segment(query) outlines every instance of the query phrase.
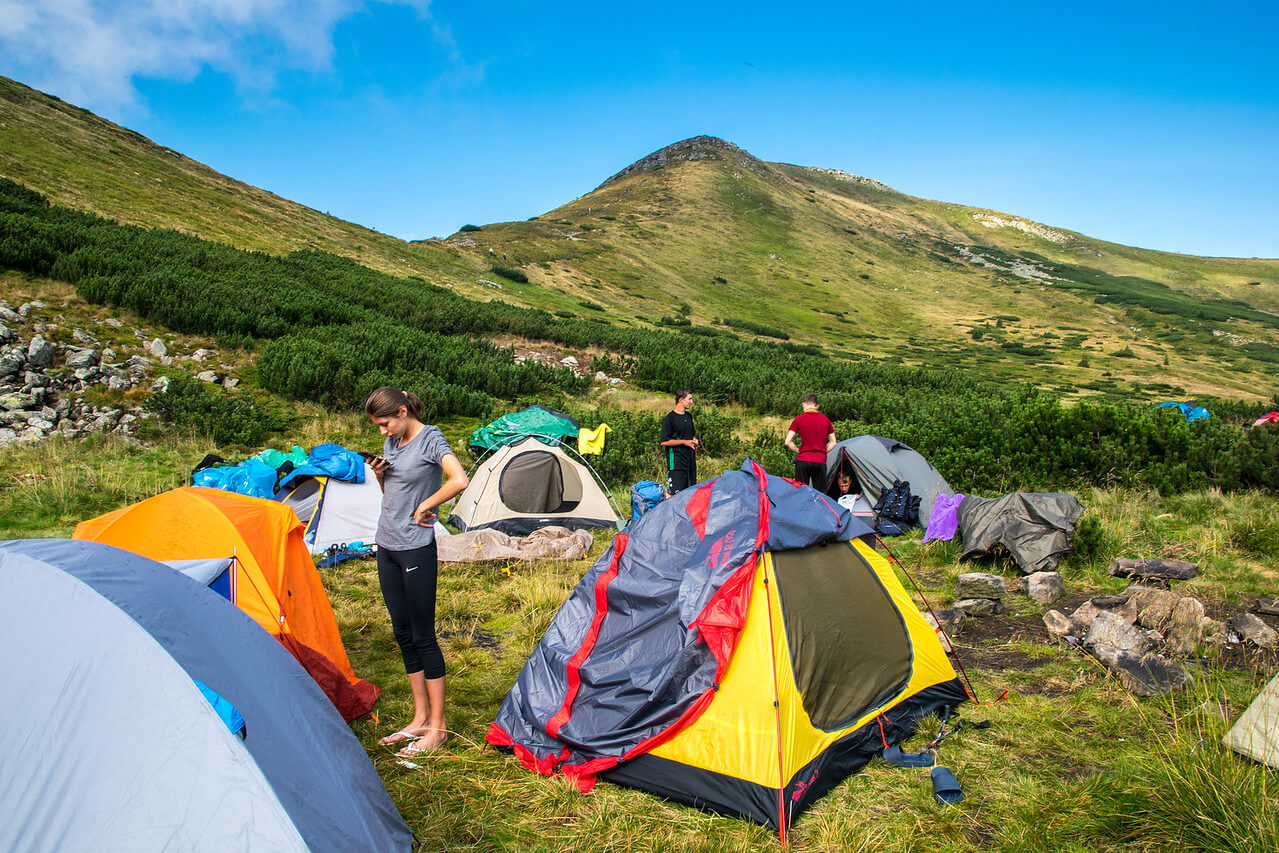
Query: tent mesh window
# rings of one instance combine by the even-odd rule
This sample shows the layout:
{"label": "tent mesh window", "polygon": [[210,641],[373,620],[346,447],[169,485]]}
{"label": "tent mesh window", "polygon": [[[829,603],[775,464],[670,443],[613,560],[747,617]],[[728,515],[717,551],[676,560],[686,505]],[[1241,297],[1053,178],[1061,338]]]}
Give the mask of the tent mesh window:
{"label": "tent mesh window", "polygon": [[[579,500],[565,500],[565,475],[576,478],[573,472],[564,470],[556,454],[543,451],[529,451],[513,456],[502,471],[499,482],[499,495],[502,502],[511,510],[521,513],[537,514],[566,512],[576,507]],[[580,488],[571,491],[581,492]]]}
{"label": "tent mesh window", "polygon": [[796,683],[803,700],[804,708],[814,726],[827,732],[844,728],[905,689],[912,673],[913,650],[904,620],[874,571],[848,542],[772,553],[784,625]]}

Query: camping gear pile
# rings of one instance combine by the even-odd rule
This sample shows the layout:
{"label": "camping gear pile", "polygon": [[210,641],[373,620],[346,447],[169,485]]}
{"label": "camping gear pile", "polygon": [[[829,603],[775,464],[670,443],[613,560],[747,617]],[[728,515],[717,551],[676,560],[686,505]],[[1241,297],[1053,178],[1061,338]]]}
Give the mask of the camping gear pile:
{"label": "camping gear pile", "polygon": [[773,826],[781,833],[818,798],[878,753],[910,737],[922,716],[954,707],[966,696],[936,635],[910,600],[887,561],[866,543],[871,530],[819,492],[772,475],[748,459],[744,466],[662,501],[620,534],[574,589],[518,677],[487,734],[490,744],[515,752],[523,765],[545,774],[564,773],[585,789],[601,778]]}
{"label": "camping gear pile", "polygon": [[594,537],[585,530],[570,530],[564,527],[550,526],[535,530],[525,537],[512,537],[492,528],[488,528],[456,534],[437,540],[437,554],[440,562],[484,562],[518,560],[524,561],[543,560],[572,560],[583,559],[593,545]]}
{"label": "camping gear pile", "polygon": [[[6,654],[3,669],[8,701],[0,737],[0,813],[0,849],[189,850],[266,849],[288,851],[410,850],[412,837],[358,740],[321,690],[290,655],[246,614],[210,589],[151,559],[103,544],[64,540],[0,542],[0,642],[21,654]],[[49,608],[36,602],[56,602],[57,618],[50,618]]]}

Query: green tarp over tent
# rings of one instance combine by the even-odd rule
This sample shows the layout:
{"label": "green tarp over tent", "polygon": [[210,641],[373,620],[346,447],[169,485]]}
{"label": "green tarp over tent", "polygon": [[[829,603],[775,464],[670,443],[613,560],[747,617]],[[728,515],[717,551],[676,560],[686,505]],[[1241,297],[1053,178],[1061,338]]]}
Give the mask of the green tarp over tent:
{"label": "green tarp over tent", "polygon": [[485,451],[502,446],[523,436],[532,436],[549,445],[557,444],[564,439],[576,440],[579,430],[579,424],[568,416],[535,404],[519,412],[502,416],[488,425],[474,431],[469,438],[469,445],[473,451]]}

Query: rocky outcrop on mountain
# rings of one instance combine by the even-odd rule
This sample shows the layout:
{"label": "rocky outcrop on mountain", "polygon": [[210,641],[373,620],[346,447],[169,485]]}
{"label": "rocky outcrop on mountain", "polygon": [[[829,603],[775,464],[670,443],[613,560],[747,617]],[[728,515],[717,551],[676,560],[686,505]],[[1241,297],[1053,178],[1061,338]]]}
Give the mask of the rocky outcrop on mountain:
{"label": "rocky outcrop on mountain", "polygon": [[[203,362],[214,352],[203,348],[190,355],[170,356],[168,346],[162,340],[141,341],[136,353],[125,359],[89,329],[70,329],[70,342],[65,342],[68,330],[61,324],[34,320],[48,306],[36,300],[15,308],[0,299],[0,446],[39,440],[56,434],[71,438],[100,433],[132,435],[140,423],[152,416],[140,406],[97,406],[85,399],[85,392],[96,387],[124,393],[143,386],[150,392],[163,391],[168,381],[166,377],[155,378],[155,367],[172,365],[181,360]],[[209,371],[212,380],[231,388],[238,380]],[[122,325],[119,320],[108,318],[97,322],[114,330]]]}
{"label": "rocky outcrop on mountain", "polygon": [[604,181],[599,187],[605,187],[631,174],[660,169],[677,162],[704,160],[724,160],[751,171],[766,173],[770,171],[767,165],[739,147],[720,138],[702,135],[676,142],[642,158]]}

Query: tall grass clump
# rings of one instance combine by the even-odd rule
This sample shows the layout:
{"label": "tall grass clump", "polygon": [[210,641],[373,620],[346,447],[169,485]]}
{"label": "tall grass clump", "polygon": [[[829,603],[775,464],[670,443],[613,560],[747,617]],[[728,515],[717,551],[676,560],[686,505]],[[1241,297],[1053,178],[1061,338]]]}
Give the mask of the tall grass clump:
{"label": "tall grass clump", "polygon": [[1132,757],[1130,765],[1103,781],[1097,817],[1114,838],[1144,850],[1241,851],[1279,850],[1279,786],[1266,766],[1235,754],[1221,743],[1229,727],[1213,674],[1202,679],[1191,700],[1198,705],[1190,710],[1173,710],[1170,721],[1156,717],[1157,711],[1141,710],[1152,736],[1147,748]]}

